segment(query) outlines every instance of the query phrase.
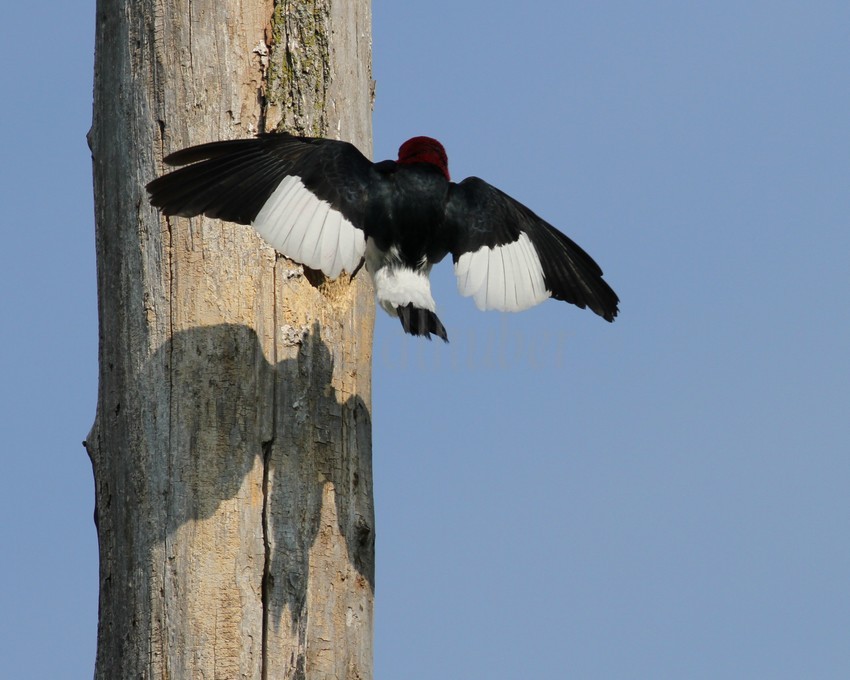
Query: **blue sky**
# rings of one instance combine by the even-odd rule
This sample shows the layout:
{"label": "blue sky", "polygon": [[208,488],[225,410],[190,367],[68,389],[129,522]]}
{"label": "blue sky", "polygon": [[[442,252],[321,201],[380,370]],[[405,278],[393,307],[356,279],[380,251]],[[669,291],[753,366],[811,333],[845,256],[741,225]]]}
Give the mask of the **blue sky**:
{"label": "blue sky", "polygon": [[[434,294],[453,344],[416,342],[382,314],[377,319],[374,368],[374,460],[377,522],[376,677],[498,680],[530,677],[621,678],[845,678],[850,674],[850,232],[850,4],[824,1],[604,2],[440,0],[417,4],[376,0],[374,8],[375,157],[393,157],[403,139],[423,133],[445,143],[454,179],[479,174],[563,229],[596,258],[622,299],[621,317],[613,324],[554,301],[518,315],[484,314],[456,294],[450,266],[434,270]],[[0,12],[2,188],[4,246],[0,251],[2,341],[0,397],[4,451],[0,532],[0,678],[90,678],[95,657],[97,562],[91,468],[81,444],[93,420],[96,396],[97,327],[90,161],[84,137],[90,123],[94,2],[7,3]]]}

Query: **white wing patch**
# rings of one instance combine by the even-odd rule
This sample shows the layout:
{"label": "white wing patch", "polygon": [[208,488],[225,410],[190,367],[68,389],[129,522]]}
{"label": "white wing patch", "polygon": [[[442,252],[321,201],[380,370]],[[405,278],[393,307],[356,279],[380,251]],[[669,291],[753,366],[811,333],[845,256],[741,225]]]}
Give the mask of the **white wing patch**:
{"label": "white wing patch", "polygon": [[253,221],[253,226],[266,241],[280,253],[305,266],[322,271],[327,276],[335,278],[344,270],[352,273],[360,261],[365,251],[365,237],[362,231],[354,226],[327,202],[319,199],[307,189],[299,177],[290,175],[282,181],[271,195]]}
{"label": "white wing patch", "polygon": [[532,243],[525,233],[520,233],[518,241],[493,248],[483,247],[476,251],[462,254],[455,265],[459,293],[465,296],[472,296],[478,308],[483,310],[520,311],[538,304],[551,296],[544,283],[542,264]]}

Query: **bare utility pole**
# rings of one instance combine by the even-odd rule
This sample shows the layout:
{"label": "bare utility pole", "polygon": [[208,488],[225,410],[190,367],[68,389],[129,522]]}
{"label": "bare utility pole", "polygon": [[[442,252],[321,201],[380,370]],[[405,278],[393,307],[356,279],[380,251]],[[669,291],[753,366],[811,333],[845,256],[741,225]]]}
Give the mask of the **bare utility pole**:
{"label": "bare utility pole", "polygon": [[163,170],[161,156],[188,145],[275,129],[347,139],[371,154],[371,30],[368,0],[98,0],[94,114],[90,143],[93,152],[100,328],[100,381],[97,415],[87,443],[95,474],[100,563],[100,602],[96,679],[131,678],[371,678],[374,541],[371,462],[370,373],[374,308],[368,276],[330,280],[275,255],[248,227],[206,219],[163,219],[148,203],[144,185]]}

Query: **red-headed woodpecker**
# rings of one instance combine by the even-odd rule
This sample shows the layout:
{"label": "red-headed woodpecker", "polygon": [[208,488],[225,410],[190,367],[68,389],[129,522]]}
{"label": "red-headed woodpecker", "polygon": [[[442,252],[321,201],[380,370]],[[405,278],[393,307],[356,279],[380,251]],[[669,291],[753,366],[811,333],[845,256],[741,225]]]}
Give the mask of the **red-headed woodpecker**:
{"label": "red-headed woodpecker", "polygon": [[372,163],[348,142],[275,133],[242,140],[214,142],[174,152],[164,159],[167,164],[185,166],[148,183],[150,201],[166,215],[195,216],[200,214],[253,226],[278,253],[334,279],[344,270],[355,274],[363,262],[373,279],[379,304],[391,315],[398,316],[406,333],[428,337],[433,333],[447,342],[446,330],[437,317],[429,279],[430,268],[451,252],[460,294],[473,297],[480,310],[522,311],[550,297],[590,309],[610,322],[617,314],[618,297],[602,278],[602,270],[582,248],[523,205],[479,178],[471,177],[456,184],[450,180],[446,151],[437,140],[419,136],[402,143],[397,160]]}

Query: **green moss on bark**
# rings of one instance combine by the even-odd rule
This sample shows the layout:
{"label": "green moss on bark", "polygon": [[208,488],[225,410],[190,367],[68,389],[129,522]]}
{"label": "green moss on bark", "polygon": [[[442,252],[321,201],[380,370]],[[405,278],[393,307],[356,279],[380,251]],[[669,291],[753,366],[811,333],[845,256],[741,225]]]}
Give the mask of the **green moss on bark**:
{"label": "green moss on bark", "polygon": [[278,111],[276,129],[312,136],[323,136],[327,134],[327,124],[325,112],[331,70],[330,59],[329,36],[331,29],[329,0],[275,0],[271,31],[272,43],[270,47],[268,78],[266,98],[269,109]]}

